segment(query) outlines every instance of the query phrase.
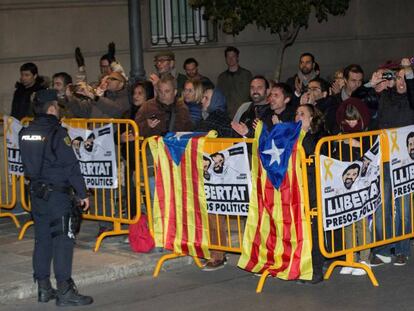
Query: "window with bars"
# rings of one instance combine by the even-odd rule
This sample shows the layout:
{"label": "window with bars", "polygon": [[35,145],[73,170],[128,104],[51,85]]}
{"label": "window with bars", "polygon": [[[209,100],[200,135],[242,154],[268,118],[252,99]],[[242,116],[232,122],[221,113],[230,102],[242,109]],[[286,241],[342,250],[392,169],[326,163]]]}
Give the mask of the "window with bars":
{"label": "window with bars", "polygon": [[203,9],[194,9],[190,7],[187,0],[150,0],[151,42],[153,46],[193,45],[202,44],[211,41],[215,41],[216,36],[215,27],[203,19]]}

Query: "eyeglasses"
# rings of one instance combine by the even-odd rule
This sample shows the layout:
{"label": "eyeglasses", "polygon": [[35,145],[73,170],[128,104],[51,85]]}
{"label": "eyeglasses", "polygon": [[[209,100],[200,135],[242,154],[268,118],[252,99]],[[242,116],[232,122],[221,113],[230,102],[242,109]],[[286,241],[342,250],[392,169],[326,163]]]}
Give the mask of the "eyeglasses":
{"label": "eyeglasses", "polygon": [[183,92],[186,93],[192,93],[195,91],[192,89],[184,89]]}
{"label": "eyeglasses", "polygon": [[310,91],[312,92],[321,91],[321,88],[317,87],[312,87],[308,88],[305,88],[305,92]]}

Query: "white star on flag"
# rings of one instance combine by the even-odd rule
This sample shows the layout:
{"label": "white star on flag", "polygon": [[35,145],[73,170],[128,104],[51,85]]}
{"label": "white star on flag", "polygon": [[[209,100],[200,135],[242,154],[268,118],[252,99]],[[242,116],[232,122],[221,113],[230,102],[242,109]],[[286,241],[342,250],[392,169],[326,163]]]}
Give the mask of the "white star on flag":
{"label": "white star on flag", "polygon": [[266,150],[261,153],[266,154],[267,154],[271,156],[271,159],[269,164],[270,166],[275,162],[280,163],[280,156],[284,151],[284,149],[278,149],[273,139],[272,140],[272,145],[271,149]]}
{"label": "white star on flag", "polygon": [[173,136],[178,140],[179,140],[183,137],[189,134],[191,134],[194,132],[178,132]]}

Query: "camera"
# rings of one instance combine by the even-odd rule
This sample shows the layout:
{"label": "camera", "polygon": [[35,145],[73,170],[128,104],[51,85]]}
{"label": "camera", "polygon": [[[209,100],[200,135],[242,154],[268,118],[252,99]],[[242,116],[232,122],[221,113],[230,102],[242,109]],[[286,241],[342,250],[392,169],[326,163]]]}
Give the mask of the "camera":
{"label": "camera", "polygon": [[394,72],[392,71],[388,70],[384,72],[383,71],[382,78],[382,79],[387,80],[392,80],[396,78],[394,77],[396,77]]}

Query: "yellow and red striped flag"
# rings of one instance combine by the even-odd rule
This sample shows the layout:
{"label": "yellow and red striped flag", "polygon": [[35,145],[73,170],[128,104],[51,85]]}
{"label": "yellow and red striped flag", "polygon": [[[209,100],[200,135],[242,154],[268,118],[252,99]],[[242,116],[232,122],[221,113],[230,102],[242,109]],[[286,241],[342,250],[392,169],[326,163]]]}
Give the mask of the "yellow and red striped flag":
{"label": "yellow and red striped flag", "polygon": [[252,167],[252,193],[250,197],[249,211],[243,239],[242,253],[237,266],[250,272],[261,273],[267,269],[272,276],[287,280],[300,279],[308,280],[312,279],[311,237],[306,224],[303,197],[302,179],[299,153],[297,147],[301,142],[300,131],[301,123],[283,123],[277,124],[268,132],[260,121],[256,128],[255,139],[253,146]]}
{"label": "yellow and red striped flag", "polygon": [[186,254],[202,258],[210,258],[208,247],[208,218],[204,185],[202,160],[205,137],[216,137],[216,132],[212,131],[206,136],[206,133],[191,133],[179,134],[169,133],[163,137],[150,137],[149,142],[155,165],[155,190],[153,204],[154,237],[156,246],[165,248],[180,254]]}

